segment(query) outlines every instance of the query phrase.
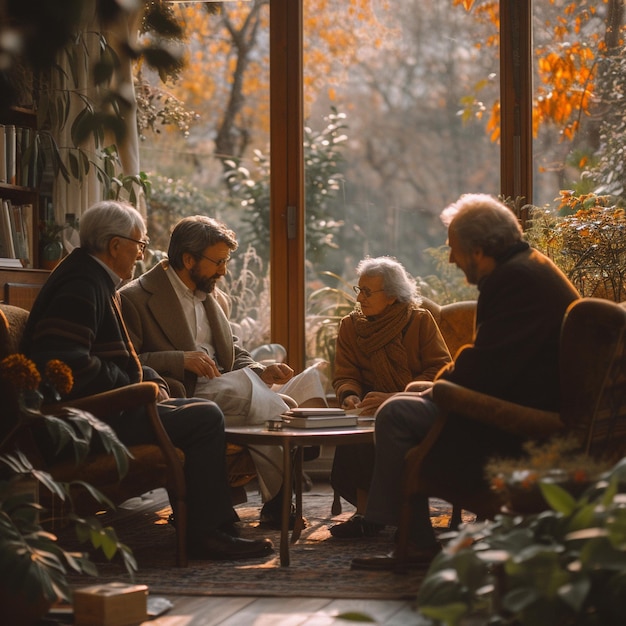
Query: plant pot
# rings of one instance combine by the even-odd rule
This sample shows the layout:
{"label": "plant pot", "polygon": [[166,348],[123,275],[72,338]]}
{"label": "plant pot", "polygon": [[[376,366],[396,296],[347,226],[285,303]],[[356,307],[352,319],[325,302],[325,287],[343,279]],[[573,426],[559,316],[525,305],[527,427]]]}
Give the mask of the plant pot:
{"label": "plant pot", "polygon": [[539,476],[531,470],[520,470],[512,473],[506,480],[505,499],[505,507],[512,512],[526,515],[539,513],[551,508],[544,498],[540,486],[541,481],[554,483],[569,493],[575,498],[579,497],[593,481],[576,482],[566,473],[559,470],[553,470]]}
{"label": "plant pot", "polygon": [[42,249],[40,261],[40,264],[43,269],[53,270],[60,261],[63,255],[63,244],[59,241],[52,241],[45,245]]}

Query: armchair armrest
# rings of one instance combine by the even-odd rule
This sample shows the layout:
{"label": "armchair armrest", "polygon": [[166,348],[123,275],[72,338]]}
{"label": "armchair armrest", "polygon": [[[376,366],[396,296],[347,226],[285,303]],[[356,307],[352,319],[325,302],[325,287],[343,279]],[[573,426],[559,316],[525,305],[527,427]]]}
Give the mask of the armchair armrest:
{"label": "armchair armrest", "polygon": [[51,412],[58,408],[71,407],[91,412],[95,417],[101,418],[110,413],[149,404],[157,400],[159,389],[157,384],[152,382],[143,382],[129,385],[108,391],[81,398],[44,406],[45,412]]}
{"label": "armchair armrest", "polygon": [[477,392],[445,380],[438,380],[433,386],[433,400],[444,412],[455,413],[465,417],[499,429],[517,436],[535,438],[544,438],[556,433],[565,428],[558,413],[527,407]]}

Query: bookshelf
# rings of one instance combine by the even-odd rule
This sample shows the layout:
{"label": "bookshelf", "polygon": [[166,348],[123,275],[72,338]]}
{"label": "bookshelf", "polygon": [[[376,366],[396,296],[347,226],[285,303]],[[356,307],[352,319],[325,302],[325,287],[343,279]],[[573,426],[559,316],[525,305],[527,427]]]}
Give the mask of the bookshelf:
{"label": "bookshelf", "polygon": [[0,298],[3,302],[29,309],[37,290],[45,281],[49,272],[39,269],[39,184],[37,118],[35,110],[23,107],[13,107],[0,117],[0,210],[0,287]]}

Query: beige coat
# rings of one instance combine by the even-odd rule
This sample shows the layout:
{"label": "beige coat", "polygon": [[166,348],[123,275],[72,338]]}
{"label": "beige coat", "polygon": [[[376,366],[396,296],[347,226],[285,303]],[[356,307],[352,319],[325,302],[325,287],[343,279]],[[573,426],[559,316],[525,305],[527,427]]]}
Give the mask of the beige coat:
{"label": "beige coat", "polygon": [[[197,376],[184,368],[184,352],[197,350],[197,346],[186,321],[177,295],[165,272],[171,271],[167,261],[161,261],[158,265],[120,289],[123,316],[133,343],[142,363],[155,369],[169,383],[172,396],[194,396]],[[217,362],[226,372],[246,367],[259,371],[264,370],[239,343],[238,338],[234,336],[229,322],[230,303],[226,293],[217,288],[208,296],[204,304],[211,329]]]}

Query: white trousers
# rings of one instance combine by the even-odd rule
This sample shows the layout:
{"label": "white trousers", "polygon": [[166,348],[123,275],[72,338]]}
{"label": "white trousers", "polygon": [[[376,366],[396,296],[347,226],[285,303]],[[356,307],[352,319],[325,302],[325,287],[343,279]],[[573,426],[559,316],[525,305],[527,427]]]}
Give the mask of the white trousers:
{"label": "white trousers", "polygon": [[[325,397],[322,375],[316,367],[312,366],[291,379],[287,384],[280,386],[276,385],[270,389],[257,374],[248,368],[244,368],[223,374],[219,377],[211,379],[199,377],[194,395],[212,400],[220,407],[225,416],[226,426],[239,426],[264,424],[268,419],[275,418],[288,410],[288,406],[280,397],[277,392],[290,396],[299,404],[312,397]],[[257,445],[248,447],[257,471],[259,485],[263,501],[273,498],[281,488],[283,480],[282,471],[282,447]]]}

